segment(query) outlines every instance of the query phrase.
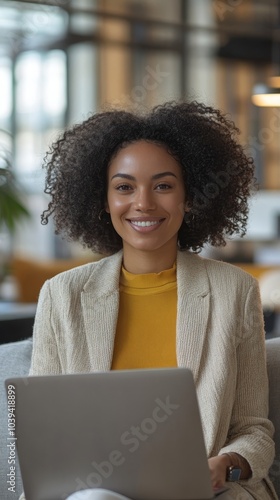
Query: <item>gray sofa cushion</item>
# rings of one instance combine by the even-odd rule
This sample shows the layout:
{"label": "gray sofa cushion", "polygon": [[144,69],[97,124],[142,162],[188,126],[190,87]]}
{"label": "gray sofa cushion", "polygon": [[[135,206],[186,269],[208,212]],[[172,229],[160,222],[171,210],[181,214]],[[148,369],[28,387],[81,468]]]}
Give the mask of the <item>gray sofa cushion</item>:
{"label": "gray sofa cushion", "polygon": [[16,493],[8,490],[10,486],[7,482],[10,466],[8,463],[10,453],[7,444],[12,441],[8,441],[8,417],[6,393],[4,385],[4,380],[9,377],[16,376],[23,376],[28,374],[30,365],[32,348],[32,339],[6,344],[0,346],[0,420],[1,424],[0,441],[0,448],[1,452],[0,459],[0,500],[17,500],[22,489],[22,485],[18,461],[16,459],[16,469],[15,473],[16,485],[15,489]]}
{"label": "gray sofa cushion", "polygon": [[274,461],[270,471],[270,476],[273,482],[278,495],[280,498],[280,336],[266,341],[267,359],[269,382],[269,405],[270,411],[269,416],[275,427],[275,433],[274,438],[276,446],[276,452]]}

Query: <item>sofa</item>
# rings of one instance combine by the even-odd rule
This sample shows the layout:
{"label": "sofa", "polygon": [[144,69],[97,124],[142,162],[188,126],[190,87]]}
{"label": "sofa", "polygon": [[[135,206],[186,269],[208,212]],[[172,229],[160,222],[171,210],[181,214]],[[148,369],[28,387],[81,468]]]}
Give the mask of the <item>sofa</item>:
{"label": "sofa", "polygon": [[[7,488],[8,453],[7,442],[8,432],[7,427],[7,405],[4,384],[5,379],[12,376],[23,376],[27,374],[29,370],[32,347],[32,340],[29,339],[21,341],[0,345],[0,419],[1,424],[0,429],[0,448],[1,452],[0,459],[0,500],[17,500],[22,490],[20,472],[17,463],[16,468],[16,482],[15,493],[9,492]],[[278,495],[280,498],[280,337],[266,340],[267,362],[270,392],[269,398],[270,418],[273,422],[275,427],[275,436],[276,450],[275,459],[271,468],[270,473],[271,478],[275,486]]]}

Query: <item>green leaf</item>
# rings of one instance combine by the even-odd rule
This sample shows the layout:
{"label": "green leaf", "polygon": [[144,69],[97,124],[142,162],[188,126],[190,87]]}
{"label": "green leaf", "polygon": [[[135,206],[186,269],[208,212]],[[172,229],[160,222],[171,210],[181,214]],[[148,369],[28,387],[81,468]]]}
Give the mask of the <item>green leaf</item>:
{"label": "green leaf", "polygon": [[[0,186],[0,226],[5,224],[10,231],[14,232],[17,222],[23,218],[30,216],[29,212],[22,202],[21,199],[21,195],[17,188],[10,182],[7,182],[1,185]],[[1,178],[1,172],[0,175]]]}

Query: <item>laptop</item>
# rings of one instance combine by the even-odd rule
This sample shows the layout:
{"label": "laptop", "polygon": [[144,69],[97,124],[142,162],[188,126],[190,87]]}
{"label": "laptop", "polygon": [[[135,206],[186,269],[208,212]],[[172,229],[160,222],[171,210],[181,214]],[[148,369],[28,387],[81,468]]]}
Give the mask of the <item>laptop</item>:
{"label": "laptop", "polygon": [[209,500],[214,498],[211,484],[195,388],[191,371],[185,368],[167,368],[163,369],[129,370],[67,375],[36,376],[25,378],[9,378],[5,383],[11,397],[15,396],[15,436],[8,439],[16,442],[19,461],[24,489],[27,500],[63,500],[73,492],[89,488],[102,488],[109,489],[135,500]]}

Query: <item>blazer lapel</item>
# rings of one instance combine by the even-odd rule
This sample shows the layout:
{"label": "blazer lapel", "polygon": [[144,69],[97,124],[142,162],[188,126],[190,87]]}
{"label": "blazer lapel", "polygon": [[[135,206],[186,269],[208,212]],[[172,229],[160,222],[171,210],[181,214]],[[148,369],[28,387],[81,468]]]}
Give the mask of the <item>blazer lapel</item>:
{"label": "blazer lapel", "polygon": [[196,383],[199,377],[199,370],[207,329],[207,325],[209,312],[210,294],[210,289],[208,277],[203,260],[198,256],[189,252],[178,252],[177,265],[177,288],[178,292],[176,346],[178,366],[187,367],[191,369]]}
{"label": "blazer lapel", "polygon": [[104,258],[95,265],[90,278],[85,285],[81,295],[81,301],[82,305],[84,326],[88,345],[90,361],[92,370],[103,371],[109,371],[110,369],[113,356],[115,334],[118,316],[119,302],[119,280],[122,261],[122,251],[108,258]]}

